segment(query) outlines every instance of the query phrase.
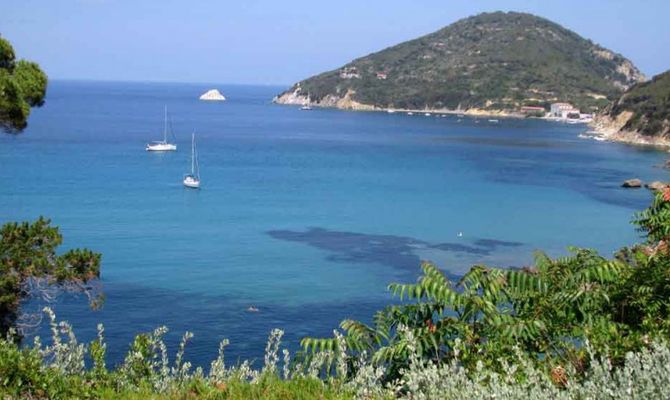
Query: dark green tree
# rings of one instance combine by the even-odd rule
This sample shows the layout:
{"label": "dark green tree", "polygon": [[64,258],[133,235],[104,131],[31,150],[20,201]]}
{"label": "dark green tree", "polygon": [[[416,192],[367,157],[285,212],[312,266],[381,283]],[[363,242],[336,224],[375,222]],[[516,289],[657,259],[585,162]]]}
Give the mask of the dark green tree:
{"label": "dark green tree", "polygon": [[630,327],[632,331],[637,332],[636,339],[641,342],[648,341],[651,336],[670,337],[670,190],[657,193],[651,206],[645,210],[637,214],[634,223],[638,226],[638,230],[646,236],[646,242],[620,251],[618,257],[624,260],[632,266],[626,278],[612,295],[611,311],[615,320]]}
{"label": "dark green tree", "polygon": [[0,128],[8,132],[19,132],[27,126],[27,121],[31,107],[38,107],[43,104],[48,80],[46,75],[36,63],[23,60],[16,61],[13,46],[5,39],[0,36]]}
{"label": "dark green tree", "polygon": [[62,236],[57,227],[52,227],[49,220],[40,217],[36,222],[8,223],[0,228],[0,334],[5,335],[10,328],[16,327],[20,312],[21,302],[34,297],[51,300],[61,292],[82,292],[89,296],[92,305],[97,306],[102,298],[97,281],[99,277],[101,255],[86,249],[73,249],[59,255],[55,252],[62,241]]}

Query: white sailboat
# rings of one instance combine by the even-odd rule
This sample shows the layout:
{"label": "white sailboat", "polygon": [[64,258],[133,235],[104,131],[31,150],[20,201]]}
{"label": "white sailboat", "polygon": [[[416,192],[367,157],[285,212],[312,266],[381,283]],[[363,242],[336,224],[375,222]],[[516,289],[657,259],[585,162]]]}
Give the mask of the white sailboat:
{"label": "white sailboat", "polygon": [[200,181],[199,168],[197,158],[197,154],[195,142],[195,135],[193,132],[192,137],[192,143],[191,166],[191,173],[186,175],[183,180],[184,186],[191,188],[198,189],[200,186]]}
{"label": "white sailboat", "polygon": [[[167,105],[165,108],[164,133],[164,137],[162,141],[154,141],[146,145],[146,151],[176,151],[177,149],[176,144],[168,142],[168,126]],[[173,137],[175,136],[171,131]]]}
{"label": "white sailboat", "polygon": [[299,109],[305,111],[312,110],[312,108],[310,104],[311,102],[311,98],[309,94],[308,92],[307,97],[308,98],[304,101],[302,107]]}

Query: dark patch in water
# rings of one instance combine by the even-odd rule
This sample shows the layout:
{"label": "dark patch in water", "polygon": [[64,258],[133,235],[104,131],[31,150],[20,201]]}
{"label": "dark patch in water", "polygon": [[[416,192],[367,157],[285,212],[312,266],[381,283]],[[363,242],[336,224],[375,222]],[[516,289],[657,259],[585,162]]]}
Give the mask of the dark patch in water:
{"label": "dark patch in water", "polygon": [[499,247],[519,247],[523,245],[523,243],[517,242],[507,241],[492,239],[478,239],[473,242],[477,246],[484,247],[492,249]]}
{"label": "dark patch in water", "polygon": [[422,260],[413,252],[418,248],[426,248],[465,254],[485,256],[489,255],[499,247],[520,247],[522,243],[505,241],[493,239],[476,239],[472,245],[448,242],[435,244],[409,237],[389,235],[368,234],[352,232],[334,231],[321,228],[310,228],[305,231],[279,230],[268,231],[267,234],[276,239],[294,242],[304,243],[316,248],[334,253],[326,257],[328,261],[345,262],[376,263],[414,272]]}
{"label": "dark patch in water", "polygon": [[491,250],[484,248],[480,248],[461,244],[453,243],[442,243],[440,244],[427,246],[431,248],[445,251],[466,253],[470,254],[481,255],[489,255]]}
{"label": "dark patch in water", "polygon": [[404,269],[410,268],[415,271],[421,260],[412,251],[416,246],[425,247],[426,243],[415,239],[400,236],[367,234],[327,230],[322,228],[311,228],[303,232],[286,230],[274,230],[267,232],[272,238],[308,244],[310,246],[335,253],[326,258],[331,261],[347,262],[378,263]]}

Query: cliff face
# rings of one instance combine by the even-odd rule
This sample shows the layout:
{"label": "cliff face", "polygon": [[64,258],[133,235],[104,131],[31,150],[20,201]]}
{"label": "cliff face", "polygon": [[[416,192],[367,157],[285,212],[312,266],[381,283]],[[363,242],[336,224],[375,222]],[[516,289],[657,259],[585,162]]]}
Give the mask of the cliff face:
{"label": "cliff face", "polygon": [[631,62],[620,55],[601,47],[550,21],[529,14],[497,12],[479,15],[461,20],[432,34],[391,47],[353,61],[336,70],[323,73],[297,83],[288,90],[276,97],[275,102],[283,104],[299,104],[358,109],[382,108],[417,109],[449,109],[512,110],[524,105],[543,105],[557,101],[572,102],[587,112],[592,106],[602,108],[626,89],[643,80],[643,75]]}
{"label": "cliff face", "polygon": [[329,94],[322,98],[317,102],[312,101],[312,99],[302,92],[299,86],[292,91],[288,91],[279,96],[277,96],[273,101],[280,104],[295,105],[312,105],[322,107],[336,108],[349,110],[366,111],[372,111],[378,109],[375,105],[363,104],[353,100],[354,91],[350,90],[342,96]]}
{"label": "cliff face", "polygon": [[642,83],[635,86],[630,89],[606,110],[608,116],[615,118],[623,113],[629,112],[633,114],[626,123],[623,129],[640,132],[642,134],[650,136],[670,136],[670,71],[655,76],[651,81]]}
{"label": "cliff face", "polygon": [[594,128],[612,139],[617,140],[638,143],[670,145],[670,70],[654,77],[651,81],[641,83],[632,87],[619,98],[613,102],[598,115],[594,122]]}

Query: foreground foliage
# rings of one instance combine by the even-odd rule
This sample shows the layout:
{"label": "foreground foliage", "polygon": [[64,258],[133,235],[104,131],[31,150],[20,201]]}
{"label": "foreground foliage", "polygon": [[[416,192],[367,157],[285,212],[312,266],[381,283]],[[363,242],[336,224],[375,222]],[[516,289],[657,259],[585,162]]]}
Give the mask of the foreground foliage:
{"label": "foreground foliage", "polygon": [[[589,358],[583,343],[588,340],[595,355],[607,357],[615,366],[623,363],[627,353],[644,349],[653,338],[667,338],[670,331],[670,192],[658,194],[651,207],[638,215],[635,222],[648,239],[646,243],[620,250],[614,259],[603,258],[591,250],[572,248],[572,256],[553,259],[542,253],[537,253],[534,266],[513,270],[475,266],[457,282],[450,282],[442,271],[430,263],[423,263],[423,275],[415,284],[391,284],[390,289],[400,300],[409,299],[413,302],[390,306],[376,314],[372,325],[350,320],[343,321],[341,327],[346,333],[346,343],[355,356],[364,351],[372,355],[372,362],[388,367],[387,381],[398,378],[409,363],[407,336],[408,331],[417,341],[417,351],[423,359],[439,362],[454,356],[457,342],[461,345],[459,359],[464,368],[473,369],[480,363],[494,371],[502,371],[504,363],[513,362],[515,349],[519,350],[537,365],[548,370],[583,369],[588,366]],[[302,343],[305,348],[313,350],[336,349],[337,339],[304,338]],[[401,325],[407,327],[405,331],[397,329]]]}
{"label": "foreground foliage", "polygon": [[[57,227],[50,226],[50,221],[41,217],[33,223],[8,223],[0,228],[0,335],[4,336],[10,328],[17,328],[21,301],[33,297],[40,297],[48,301],[52,300],[62,291],[74,291],[87,293],[95,306],[101,299],[96,283],[100,273],[100,263],[101,255],[86,249],[72,249],[61,255],[55,254],[63,239]],[[24,313],[24,322],[31,325],[30,315]]]}
{"label": "foreground foliage", "polygon": [[[20,347],[12,336],[0,341],[0,395],[10,398],[317,398],[322,399],[365,398],[458,399],[465,398],[532,399],[623,399],[627,398],[670,399],[670,191],[657,194],[651,206],[636,216],[635,223],[647,241],[621,250],[610,260],[591,250],[573,248],[571,256],[555,259],[538,252],[533,266],[514,270],[475,266],[457,282],[451,282],[441,270],[429,263],[423,264],[423,274],[416,283],[389,285],[392,293],[404,301],[376,313],[371,324],[346,319],[330,338],[304,338],[302,351],[294,355],[281,347],[282,330],[271,331],[262,365],[255,366],[247,361],[230,367],[225,362],[226,339],[220,344],[219,353],[208,369],[196,368],[184,360],[185,347],[193,335],[187,331],[172,362],[162,339],[168,330],[164,327],[136,336],[122,364],[108,369],[103,327],[98,325],[98,338],[89,344],[79,343],[69,323],[57,321],[50,308],[43,309],[51,324],[51,339],[44,343],[37,337],[32,345]],[[94,277],[98,263],[82,263],[81,250],[58,257],[53,252],[61,237],[42,219],[35,224],[8,224],[2,231],[3,264],[33,274],[46,270],[55,280]],[[43,254],[48,263],[37,262]]]}
{"label": "foreground foliage", "polygon": [[[270,335],[262,368],[254,369],[248,362],[228,367],[224,359],[225,339],[221,344],[218,357],[213,361],[207,373],[183,361],[185,346],[191,335],[185,335],[173,362],[169,361],[162,337],[166,332],[165,327],[137,336],[130,348],[123,364],[110,371],[105,364],[104,330],[100,325],[98,339],[88,344],[80,344],[66,322],[57,322],[52,312],[45,309],[51,320],[52,332],[51,344],[44,346],[38,338],[31,347],[21,348],[12,340],[0,340],[0,397],[10,399],[98,399],[184,399],[191,398],[214,399],[387,399],[395,398],[432,399],[494,398],[499,399],[626,399],[630,398],[663,399],[670,397],[670,347],[662,342],[655,342],[636,353],[628,353],[617,368],[606,358],[597,358],[587,344],[589,367],[581,371],[570,368],[561,371],[561,379],[557,382],[554,371],[549,375],[516,347],[510,360],[501,359],[501,371],[492,370],[479,361],[473,370],[463,367],[461,349],[465,350],[458,341],[452,359],[438,361],[426,359],[418,349],[418,342],[409,329],[399,326],[406,340],[407,366],[402,369],[398,379],[389,382],[384,380],[387,370],[385,366],[371,364],[364,353],[355,359],[346,353],[344,339],[338,335],[339,352],[323,351],[307,362],[301,357],[292,358],[285,348],[280,352],[282,331],[275,330]],[[87,361],[91,368],[83,367]]]}
{"label": "foreground foliage", "polygon": [[13,47],[7,40],[0,37],[0,128],[12,132],[20,131],[27,126],[27,119],[30,113],[30,107],[41,106],[44,102],[48,78],[36,63],[24,60],[16,61]]}

